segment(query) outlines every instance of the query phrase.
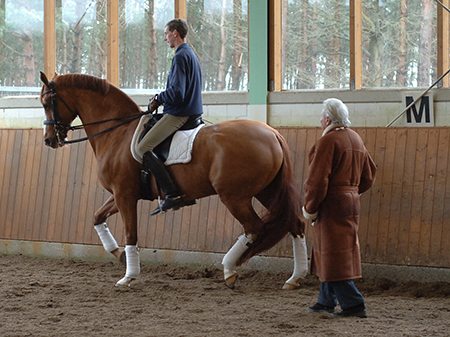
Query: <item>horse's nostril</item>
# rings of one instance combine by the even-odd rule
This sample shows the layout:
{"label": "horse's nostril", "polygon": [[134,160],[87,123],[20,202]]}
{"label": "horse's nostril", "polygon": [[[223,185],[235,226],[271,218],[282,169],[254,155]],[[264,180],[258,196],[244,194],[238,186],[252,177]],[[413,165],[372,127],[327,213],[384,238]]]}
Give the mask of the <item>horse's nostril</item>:
{"label": "horse's nostril", "polygon": [[46,146],[50,146],[51,144],[51,140],[48,138],[47,137],[44,141]]}

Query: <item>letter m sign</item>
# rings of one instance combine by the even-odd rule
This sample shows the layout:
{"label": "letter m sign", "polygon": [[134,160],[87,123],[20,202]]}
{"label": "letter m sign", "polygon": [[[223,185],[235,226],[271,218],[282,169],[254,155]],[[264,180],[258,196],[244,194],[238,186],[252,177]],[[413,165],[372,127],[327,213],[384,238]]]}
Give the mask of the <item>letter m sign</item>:
{"label": "letter m sign", "polygon": [[[427,127],[434,126],[433,98],[432,94],[427,94],[419,99],[416,103],[406,110],[403,120],[401,124],[404,126]],[[413,93],[409,92],[407,93],[403,93],[403,108],[405,109],[411,105],[421,93],[415,92]]]}

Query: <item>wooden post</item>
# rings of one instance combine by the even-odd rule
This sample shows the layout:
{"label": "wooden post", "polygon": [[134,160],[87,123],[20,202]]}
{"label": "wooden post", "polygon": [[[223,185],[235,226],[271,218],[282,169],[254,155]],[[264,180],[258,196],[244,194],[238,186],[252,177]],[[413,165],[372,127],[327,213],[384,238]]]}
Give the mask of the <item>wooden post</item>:
{"label": "wooden post", "polygon": [[187,16],[186,0],[175,0],[175,18],[186,20]]}
{"label": "wooden post", "polygon": [[269,73],[269,91],[282,91],[282,0],[269,0]]}
{"label": "wooden post", "polygon": [[55,0],[44,0],[44,72],[48,78],[52,78],[55,72],[56,64],[56,55],[55,20]]}
{"label": "wooden post", "polygon": [[[449,27],[450,15],[448,11],[439,4],[437,4],[437,76],[439,77],[445,73],[450,67],[449,56]],[[438,84],[438,87],[444,87],[448,88],[450,83],[449,76],[445,76]],[[439,0],[446,8],[450,8],[449,7],[450,0]]]}
{"label": "wooden post", "polygon": [[362,89],[362,11],[361,0],[350,0],[350,90],[358,89]]}
{"label": "wooden post", "polygon": [[119,35],[118,8],[118,0],[108,0],[107,5],[107,78],[113,85],[119,86],[119,43],[118,39]]}
{"label": "wooden post", "polygon": [[268,33],[269,27],[268,20],[269,0],[249,0],[248,5],[248,10],[249,30],[248,35],[249,57],[249,94],[248,119],[267,123],[267,103],[268,81],[268,59],[269,55],[268,40],[269,40]]}

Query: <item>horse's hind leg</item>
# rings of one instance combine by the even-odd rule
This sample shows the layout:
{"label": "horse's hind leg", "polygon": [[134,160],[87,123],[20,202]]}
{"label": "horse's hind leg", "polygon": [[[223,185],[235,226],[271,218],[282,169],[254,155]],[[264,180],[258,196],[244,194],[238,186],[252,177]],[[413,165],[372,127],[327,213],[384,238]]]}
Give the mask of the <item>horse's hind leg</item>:
{"label": "horse's hind leg", "polygon": [[224,277],[226,285],[230,288],[233,289],[238,276],[237,272],[234,270],[236,267],[236,262],[249,247],[249,246],[253,241],[251,235],[242,234],[231,248],[224,257],[222,261],[224,268]]}
{"label": "horse's hind leg", "polygon": [[308,271],[307,247],[306,244],[305,237],[301,238],[300,236],[296,236],[292,235],[293,248],[294,258],[294,270],[292,275],[285,283],[282,289],[288,290],[292,290],[298,287],[299,283],[299,280],[303,278],[307,275]]}
{"label": "horse's hind leg", "polygon": [[[292,290],[298,288],[299,280],[303,278],[307,275],[308,271],[307,244],[306,243],[305,236],[301,237],[291,232],[291,236],[293,244],[294,266],[294,270],[292,276],[284,283],[283,289],[288,290]],[[268,208],[270,204],[273,197],[273,191],[270,189],[266,189],[256,196],[257,199],[267,208]]]}
{"label": "horse's hind leg", "polygon": [[118,212],[118,209],[115,202],[113,194],[108,199],[96,212],[94,216],[94,227],[98,234],[105,250],[111,253],[118,259],[125,263],[125,254],[119,250],[118,244],[113,236],[109,230],[106,223],[106,219],[110,216]]}
{"label": "horse's hind leg", "polygon": [[245,234],[241,235],[224,257],[222,261],[224,268],[224,277],[226,285],[230,288],[233,289],[238,276],[237,272],[234,270],[238,260],[249,247],[253,241],[253,236],[258,234],[259,230],[262,228],[263,222],[254,210],[250,200],[243,202],[234,200],[232,201],[222,200],[222,201],[234,217],[240,222],[244,229]]}

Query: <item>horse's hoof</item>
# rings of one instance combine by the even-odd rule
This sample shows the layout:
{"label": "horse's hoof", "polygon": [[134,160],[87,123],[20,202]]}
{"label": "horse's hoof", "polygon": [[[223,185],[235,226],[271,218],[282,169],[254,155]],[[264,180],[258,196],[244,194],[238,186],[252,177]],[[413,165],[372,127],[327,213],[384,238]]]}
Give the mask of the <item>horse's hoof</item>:
{"label": "horse's hoof", "polygon": [[126,266],[126,254],[124,250],[121,254],[119,259],[122,264]]}
{"label": "horse's hoof", "polygon": [[228,288],[233,289],[235,288],[235,284],[238,278],[238,274],[236,273],[225,279],[225,284],[226,284]]}
{"label": "horse's hoof", "polygon": [[136,279],[134,278],[126,277],[126,276],[124,277],[116,283],[116,287],[123,287],[127,286],[130,287],[132,282]]}
{"label": "horse's hoof", "polygon": [[282,289],[285,290],[294,290],[299,287],[298,286],[297,284],[292,284],[287,282],[283,285]]}

